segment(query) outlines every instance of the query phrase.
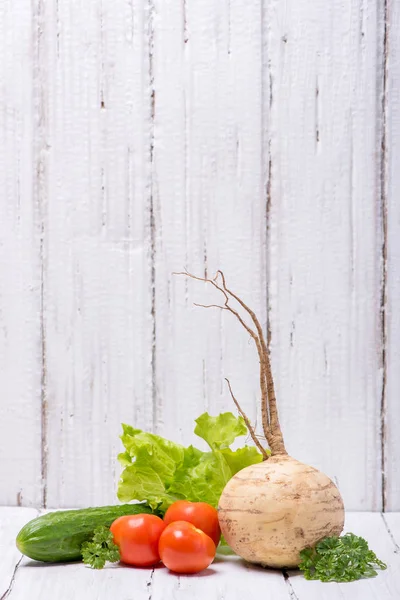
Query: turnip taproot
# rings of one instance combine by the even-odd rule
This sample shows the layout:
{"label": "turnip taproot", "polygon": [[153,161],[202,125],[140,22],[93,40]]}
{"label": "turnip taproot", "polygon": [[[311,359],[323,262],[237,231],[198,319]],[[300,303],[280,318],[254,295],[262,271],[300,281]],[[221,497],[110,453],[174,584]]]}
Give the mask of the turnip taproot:
{"label": "turnip taproot", "polygon": [[[219,519],[222,532],[227,542],[236,553],[248,561],[275,568],[294,567],[300,563],[300,551],[307,547],[314,546],[323,538],[338,535],[342,532],[344,523],[344,506],[339,490],[327,476],[316,469],[298,461],[287,454],[279,422],[276,400],[268,349],[260,322],[253,311],[234,293],[228,287],[223,273],[219,270],[213,279],[197,277],[186,272],[187,276],[213,285],[224,297],[223,305],[197,305],[207,308],[216,307],[230,312],[236,317],[254,341],[258,352],[260,367],[261,409],[263,430],[270,449],[270,457],[262,446],[248,420],[241,409],[228,383],[233,400],[244,418],[254,441],[262,453],[264,461],[246,468],[239,472],[227,483],[219,502]],[[240,313],[241,309],[249,316],[252,324],[248,325]],[[231,307],[232,300],[237,302],[242,309]]]}

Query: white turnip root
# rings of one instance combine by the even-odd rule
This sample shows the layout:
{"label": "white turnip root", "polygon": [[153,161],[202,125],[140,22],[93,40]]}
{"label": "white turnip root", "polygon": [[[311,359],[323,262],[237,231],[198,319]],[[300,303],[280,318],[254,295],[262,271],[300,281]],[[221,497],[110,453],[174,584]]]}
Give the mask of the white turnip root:
{"label": "white turnip root", "polygon": [[222,532],[227,542],[237,554],[248,561],[275,568],[296,567],[300,562],[299,552],[309,546],[313,547],[317,542],[326,537],[341,534],[344,522],[344,512],[342,499],[336,486],[325,474],[292,458],[286,454],[272,456],[267,460],[244,469],[235,475],[226,486],[219,501],[219,519]]}
{"label": "white turnip root", "polygon": [[[247,561],[274,568],[295,567],[300,563],[299,553],[304,548],[315,545],[323,538],[341,534],[344,523],[344,506],[339,490],[327,476],[314,468],[296,460],[287,454],[279,422],[276,400],[268,350],[261,326],[255,314],[238,296],[228,289],[222,272],[218,271],[214,279],[201,278],[185,273],[189,277],[210,283],[224,295],[223,306],[211,305],[230,312],[236,317],[255,342],[259,356],[260,370],[261,407],[263,430],[270,449],[270,457],[262,446],[248,420],[241,409],[228,382],[230,392],[237,407],[244,418],[252,438],[263,455],[264,461],[248,467],[239,472],[227,483],[219,502],[219,519],[222,532],[227,542],[235,552]],[[235,300],[251,319],[252,326],[248,325],[239,312],[230,305],[231,300]]]}

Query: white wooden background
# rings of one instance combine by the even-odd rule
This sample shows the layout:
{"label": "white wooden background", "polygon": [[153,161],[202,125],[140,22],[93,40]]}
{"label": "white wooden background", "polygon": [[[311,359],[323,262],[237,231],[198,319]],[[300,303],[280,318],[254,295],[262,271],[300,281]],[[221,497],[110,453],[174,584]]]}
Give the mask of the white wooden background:
{"label": "white wooden background", "polygon": [[186,443],[194,441],[193,420],[205,409],[215,414],[233,407],[222,378],[229,376],[239,399],[254,421],[258,396],[256,354],[246,335],[229,315],[193,308],[191,302],[211,299],[203,285],[172,277],[172,272],[186,267],[199,275],[223,268],[231,286],[258,312],[268,332],[284,431],[291,454],[324,470],[337,480],[349,510],[400,510],[400,203],[400,0],[1,0],[0,11],[0,504],[32,506],[81,506],[115,502],[120,425],[122,420]]}

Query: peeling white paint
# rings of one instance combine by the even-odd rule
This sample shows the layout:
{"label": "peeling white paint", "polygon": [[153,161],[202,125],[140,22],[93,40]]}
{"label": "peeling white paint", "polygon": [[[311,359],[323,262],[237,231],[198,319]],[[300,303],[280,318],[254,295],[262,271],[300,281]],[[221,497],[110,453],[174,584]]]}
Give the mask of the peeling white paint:
{"label": "peeling white paint", "polygon": [[[348,509],[379,510],[385,495],[387,508],[399,509],[396,425],[398,418],[398,210],[396,202],[398,38],[396,6],[387,10],[377,1],[317,3],[311,0],[193,1],[88,0],[83,3],[34,1],[30,7],[7,0],[0,6],[0,180],[3,192],[0,204],[0,438],[0,504],[75,506],[114,502],[121,421],[129,422],[186,443],[194,442],[193,421],[204,409],[214,413],[233,408],[223,378],[227,376],[250,419],[257,421],[258,381],[256,353],[244,332],[229,314],[192,307],[194,303],[216,299],[204,285],[171,274],[184,268],[201,275],[223,269],[231,286],[254,308],[271,336],[271,350],[284,431],[290,453],[321,468],[338,481]],[[387,347],[383,353],[382,296],[383,284]],[[382,225],[383,197],[388,211],[387,240]],[[385,169],[382,175],[382,138],[386,130]],[[389,38],[387,57],[384,52],[385,22]],[[382,103],[385,67],[387,71],[386,96]],[[387,272],[382,262],[386,242]],[[386,411],[382,430],[382,405]]]}

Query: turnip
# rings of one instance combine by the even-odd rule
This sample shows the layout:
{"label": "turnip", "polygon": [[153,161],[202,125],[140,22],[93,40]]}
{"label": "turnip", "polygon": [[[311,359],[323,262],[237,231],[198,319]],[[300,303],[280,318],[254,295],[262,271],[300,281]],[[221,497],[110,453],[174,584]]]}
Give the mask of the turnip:
{"label": "turnip", "polygon": [[[322,538],[341,535],[344,523],[344,506],[339,490],[326,475],[314,468],[298,461],[287,454],[280,425],[268,349],[260,322],[253,311],[234,293],[227,286],[223,272],[218,271],[214,279],[196,277],[186,272],[189,277],[212,284],[225,297],[222,305],[197,305],[206,308],[214,307],[229,311],[236,317],[254,341],[259,355],[262,425],[270,450],[269,454],[262,446],[248,420],[241,409],[228,382],[230,392],[235,403],[245,420],[251,436],[263,455],[263,462],[247,467],[236,474],[225,486],[219,502],[219,519],[222,532],[227,542],[235,552],[247,561],[274,568],[295,567],[300,563],[300,551],[307,547],[314,547]],[[251,325],[247,324],[241,314],[230,304],[235,300],[250,318]]]}

